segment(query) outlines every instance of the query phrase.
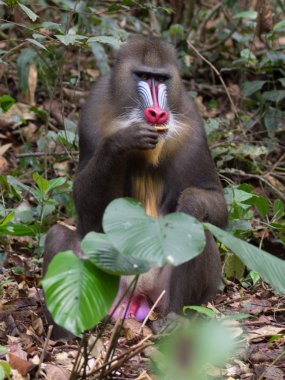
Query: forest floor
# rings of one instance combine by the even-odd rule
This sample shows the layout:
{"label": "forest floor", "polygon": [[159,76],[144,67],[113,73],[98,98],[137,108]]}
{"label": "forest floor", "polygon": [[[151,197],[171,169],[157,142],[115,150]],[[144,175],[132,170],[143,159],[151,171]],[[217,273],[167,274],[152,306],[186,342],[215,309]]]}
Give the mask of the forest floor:
{"label": "forest floor", "polygon": [[[0,84],[0,94],[10,94],[17,100],[8,111],[0,115],[0,177],[13,176],[26,186],[34,186],[33,173],[38,172],[45,178],[64,177],[71,183],[77,163],[76,133],[72,128],[77,124],[80,105],[88,92],[91,82],[99,76],[99,70],[92,68],[93,56],[78,56],[79,66],[84,68],[84,72],[79,72],[72,47],[60,72],[62,76],[49,94],[43,84],[38,83],[36,65],[30,65],[28,92],[20,92],[19,80],[15,62],[6,68],[5,79]],[[43,243],[34,236],[0,236],[0,251],[5,259],[5,264],[0,270],[0,360],[7,360],[11,366],[13,379],[38,379],[59,380],[69,379],[80,350],[79,340],[57,341],[48,338],[48,327],[43,314],[41,280],[41,256]],[[224,186],[246,183],[254,188],[254,192],[268,198],[271,208],[276,198],[285,200],[284,167],[280,169],[284,161],[284,120],[273,139],[260,121],[254,121],[247,130],[235,125],[235,115],[222,85],[210,83],[212,76],[208,67],[194,81],[187,80],[187,87],[197,95],[196,101],[204,120],[216,122],[208,125],[212,132],[210,144]],[[244,281],[247,272],[243,266],[241,276],[226,276],[224,289],[208,307],[218,315],[250,314],[243,319],[232,320],[232,334],[242,342],[242,349],[222,368],[212,368],[208,377],[230,380],[237,379],[256,379],[285,380],[285,297],[274,293],[270,286],[260,280],[254,285],[249,281]],[[154,379],[151,359],[156,349],[154,344],[156,337],[150,337],[152,324],[149,320],[142,334],[138,333],[140,326],[130,323],[122,329],[115,354],[117,358],[112,373],[101,378],[147,380]],[[247,219],[249,227],[244,236],[250,242],[281,258],[285,258],[284,244],[276,233],[285,226],[269,225],[268,220],[253,212]],[[40,214],[35,216],[38,205],[29,191],[23,190],[21,196],[3,181],[0,186],[4,212],[14,210],[21,222],[31,228],[37,224]],[[110,343],[117,328],[110,324],[99,339],[86,360],[86,378],[94,379],[109,353]],[[54,208],[43,221],[45,231],[59,220],[66,220],[74,215],[68,194],[62,198],[64,205],[56,202]],[[241,105],[241,73],[238,68],[234,75],[225,73],[227,88],[237,108]],[[90,337],[91,345],[101,330],[101,326],[95,328]],[[244,113],[251,121],[256,115],[256,109],[252,108]],[[74,88],[73,78],[81,78],[80,88]],[[2,49],[8,44],[8,39],[0,44]],[[61,133],[67,125],[68,133]],[[233,60],[230,56],[226,56],[227,61]]]}
{"label": "forest floor", "polygon": [[[47,325],[44,317],[40,295],[42,291],[39,287],[39,282],[41,269],[32,261],[32,256],[24,253],[20,254],[15,251],[8,254],[9,267],[25,267],[26,276],[13,274],[11,270],[5,268],[0,277],[0,282],[4,284],[0,308],[0,345],[5,346],[9,352],[9,362],[12,369],[13,379],[28,379],[43,378],[55,380],[69,379],[79,349],[79,339],[56,341],[47,338]],[[242,348],[227,364],[224,368],[211,369],[209,378],[234,379],[261,379],[280,380],[284,379],[285,367],[285,354],[284,350],[285,338],[285,298],[274,294],[270,287],[261,282],[246,289],[237,284],[227,281],[224,291],[217,296],[213,303],[206,305],[220,315],[247,314],[251,316],[240,321],[233,321],[232,334],[243,342]],[[128,356],[133,356],[123,361],[120,366],[115,365],[112,375],[103,377],[113,379],[156,379],[152,374],[150,357],[155,350],[153,337],[146,339],[151,332],[148,327],[139,335],[137,324],[129,323],[121,332],[116,350],[115,355],[124,359]],[[102,365],[110,344],[110,339],[114,330],[114,324],[109,324],[103,335],[97,342],[88,357],[87,368],[87,378],[95,378],[96,369]],[[98,326],[88,339],[94,343]]]}

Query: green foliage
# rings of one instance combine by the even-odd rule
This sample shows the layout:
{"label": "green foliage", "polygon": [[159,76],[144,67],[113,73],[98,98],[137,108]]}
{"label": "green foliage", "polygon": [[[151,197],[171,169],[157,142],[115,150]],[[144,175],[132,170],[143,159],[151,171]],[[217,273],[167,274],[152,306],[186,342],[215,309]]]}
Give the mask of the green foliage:
{"label": "green foliage", "polygon": [[[102,319],[103,315],[109,310],[116,293],[111,291],[105,297],[108,287],[104,285],[115,282],[116,275],[126,275],[143,273],[153,266],[162,266],[168,264],[178,265],[196,256],[203,248],[205,241],[203,226],[212,232],[214,236],[234,253],[251,269],[256,272],[279,292],[285,294],[284,280],[285,262],[213,225],[207,223],[201,224],[193,218],[183,213],[174,213],[158,219],[146,215],[142,206],[135,200],[122,198],[112,201],[106,209],[103,219],[103,226],[105,234],[93,233],[86,235],[81,244],[81,248],[86,257],[82,258],[76,257],[69,251],[56,256],[51,263],[43,283],[48,307],[57,323],[77,335],[85,329],[89,329]],[[96,296],[89,297],[87,306],[83,303],[86,297],[94,287]],[[92,319],[88,319],[85,314],[91,310],[95,310]],[[249,198],[241,195],[240,200]],[[107,304],[101,303],[104,298]]]}
{"label": "green foliage", "polygon": [[192,217],[188,215],[179,213],[172,213],[160,218],[149,217],[139,202],[131,199],[118,199],[111,202],[104,213],[103,222],[103,229],[116,249],[124,255],[147,260],[152,266],[160,266],[168,264],[178,265],[196,256],[201,253],[205,245],[205,238],[202,226]]}
{"label": "green foliage", "polygon": [[0,361],[0,380],[8,379],[9,380],[11,379],[11,369],[9,363],[2,361]]}
{"label": "green foliage", "polygon": [[135,275],[147,272],[150,268],[149,262],[144,258],[139,259],[131,256],[127,256],[123,254],[116,250],[109,240],[106,234],[99,233],[93,232],[89,232],[84,238],[81,243],[81,247],[85,255],[89,258],[91,262],[99,268],[107,273],[118,275]]}
{"label": "green foliage", "polygon": [[285,261],[278,258],[242,240],[232,236],[231,234],[219,228],[208,223],[204,223],[205,227],[212,232],[215,237],[233,252],[244,262],[246,266],[254,271],[259,273],[264,280],[271,284],[276,291],[283,294],[285,293],[284,275],[285,271]]}
{"label": "green foliage", "polygon": [[0,111],[5,112],[9,110],[15,102],[15,99],[12,97],[8,95],[4,95],[0,97]]}
{"label": "green foliage", "polygon": [[[157,7],[153,3],[124,0],[109,3],[86,1],[62,0],[51,3],[41,0],[40,13],[38,6],[29,1],[7,0],[0,1],[1,35],[3,41],[0,51],[1,79],[0,114],[9,124],[1,123],[0,145],[13,144],[10,150],[1,153],[10,163],[9,173],[0,177],[0,243],[4,248],[19,236],[31,236],[29,248],[40,245],[34,252],[41,250],[45,231],[57,220],[73,216],[74,210],[71,197],[72,178],[77,162],[78,139],[76,128],[80,103],[97,75],[96,70],[103,74],[108,72],[113,61],[115,51],[131,32],[142,34],[153,33],[176,46],[184,78],[202,107],[206,130],[213,156],[226,186],[225,193],[230,213],[228,231],[214,230],[222,242],[221,247],[225,257],[225,277],[238,279],[244,287],[254,285],[261,277],[272,283],[276,289],[283,291],[285,287],[280,283],[284,263],[236,238],[241,238],[258,246],[281,252],[285,246],[284,167],[283,163],[285,63],[283,36],[285,28],[284,13],[281,2],[273,0],[269,2],[275,23],[270,31],[258,36],[259,10],[243,9],[238,1],[225,0],[217,10],[194,2],[184,2],[181,15],[178,8],[170,9],[167,2]],[[195,255],[202,249],[203,241],[190,241],[187,236],[188,220],[192,227],[192,234],[199,237],[202,229],[200,225],[181,215],[169,216],[159,221],[146,217],[144,211],[137,207],[131,212],[124,200],[107,222],[105,234],[89,233],[80,244],[86,256],[84,260],[67,253],[60,255],[49,273],[45,283],[52,312],[59,323],[77,334],[93,326],[109,309],[117,289],[119,275],[145,273],[152,265],[184,262],[193,243]],[[230,346],[220,347],[221,340],[227,333],[214,326],[211,332],[202,326],[200,335],[194,331],[197,324],[184,335],[193,341],[197,349],[197,363],[203,371],[205,362],[218,363],[210,357],[215,349],[225,361]],[[205,378],[205,372],[187,365],[184,373],[175,364],[176,347],[171,340],[164,356],[165,367],[158,375],[162,378]],[[216,74],[186,46],[188,39],[221,73],[238,111],[239,120],[233,119],[233,110]],[[187,306],[185,312],[194,310],[215,319],[213,313],[206,308]],[[0,362],[0,378],[10,377],[10,368],[6,362]],[[66,264],[78,281],[65,283]],[[57,177],[56,164],[66,168],[67,163],[70,167],[61,178],[51,179]],[[52,104],[48,107],[45,103],[51,99],[58,103],[58,108]],[[31,127],[36,129],[28,139],[25,133]],[[20,103],[29,104],[22,112],[18,112]],[[30,91],[35,97],[35,102],[25,97]],[[37,74],[34,91],[31,74]],[[90,297],[90,302],[84,298],[85,291]],[[135,256],[129,254],[135,245]],[[187,8],[190,3],[192,8],[188,14]],[[251,269],[248,274],[245,264]]]}
{"label": "green foliage", "polygon": [[[225,196],[229,210],[229,221],[228,230],[236,236],[245,239],[255,241],[261,235],[271,235],[273,240],[278,241],[284,244],[285,219],[284,206],[282,201],[278,199],[271,206],[268,199],[263,196],[255,194],[253,187],[245,184],[241,185],[228,187],[225,190]],[[248,283],[244,281],[245,265],[245,261],[241,258],[236,257],[232,252],[227,252],[225,259],[224,272],[227,278],[235,278],[241,281],[245,285]],[[251,272],[249,278],[255,284],[258,280],[257,276]]]}
{"label": "green foliage", "polygon": [[94,266],[90,260],[83,260],[74,255],[73,251],[67,251],[56,256],[50,264],[46,275],[42,283],[45,293],[46,301],[49,309],[54,318],[55,322],[64,327],[75,335],[78,335],[85,330],[90,329],[99,322],[107,314],[118,291],[119,277],[106,274]]}
{"label": "green foliage", "polygon": [[33,173],[34,186],[29,186],[23,183],[13,176],[0,176],[1,185],[6,188],[12,197],[21,201],[24,201],[23,193],[28,193],[33,197],[35,204],[32,206],[28,203],[23,202],[17,207],[13,211],[7,210],[3,207],[0,211],[0,234],[4,234],[18,236],[35,236],[46,231],[47,227],[45,218],[53,213],[57,207],[61,206],[62,197],[66,194],[70,194],[71,190],[71,184],[66,179],[61,177],[49,180],[45,179],[37,173]]}

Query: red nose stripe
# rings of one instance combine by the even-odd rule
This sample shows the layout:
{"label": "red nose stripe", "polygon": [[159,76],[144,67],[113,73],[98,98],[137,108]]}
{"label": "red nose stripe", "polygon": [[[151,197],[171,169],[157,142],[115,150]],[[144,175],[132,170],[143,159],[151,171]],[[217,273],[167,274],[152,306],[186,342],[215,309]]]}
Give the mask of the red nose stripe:
{"label": "red nose stripe", "polygon": [[168,113],[166,110],[162,109],[158,103],[157,95],[158,89],[158,85],[156,85],[154,80],[152,78],[150,85],[150,87],[153,103],[152,107],[149,107],[145,109],[144,114],[146,121],[151,124],[163,124],[167,122],[168,118]]}

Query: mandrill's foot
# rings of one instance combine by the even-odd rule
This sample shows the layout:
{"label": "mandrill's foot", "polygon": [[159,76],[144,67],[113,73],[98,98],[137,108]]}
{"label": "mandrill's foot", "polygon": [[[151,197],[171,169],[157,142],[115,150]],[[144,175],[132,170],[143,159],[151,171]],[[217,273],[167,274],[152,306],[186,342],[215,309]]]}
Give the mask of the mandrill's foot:
{"label": "mandrill's foot", "polygon": [[115,321],[119,318],[125,319],[127,318],[131,318],[135,319],[140,322],[142,322],[146,317],[150,310],[150,308],[147,299],[142,295],[137,295],[131,298],[131,300],[127,299],[124,299],[121,305],[119,305],[117,309],[114,312],[112,317]]}

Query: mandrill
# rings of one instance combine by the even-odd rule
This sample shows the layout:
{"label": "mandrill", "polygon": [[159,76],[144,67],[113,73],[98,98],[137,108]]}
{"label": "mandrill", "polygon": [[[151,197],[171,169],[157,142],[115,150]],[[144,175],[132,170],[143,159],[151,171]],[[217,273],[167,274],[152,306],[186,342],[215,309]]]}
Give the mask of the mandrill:
{"label": "mandrill", "polygon": [[[79,137],[80,153],[79,164],[74,184],[74,199],[78,216],[77,233],[59,225],[52,227],[47,236],[44,260],[44,273],[53,256],[60,251],[71,249],[80,256],[80,240],[90,231],[102,232],[102,219],[105,208],[113,200],[120,197],[133,197],[142,202],[148,215],[159,217],[175,211],[183,212],[220,227],[225,227],[227,220],[227,210],[222,189],[208,146],[202,123],[194,103],[184,87],[180,76],[178,62],[174,49],[166,43],[156,38],[132,37],[120,48],[110,74],[96,81],[82,110],[79,126]],[[162,268],[155,268],[140,277],[133,297],[126,314],[139,320],[143,320],[151,305],[165,289],[165,295],[158,307],[165,313],[172,312],[180,313],[184,305],[205,303],[214,296],[220,283],[221,267],[218,249],[211,234],[206,231],[206,247],[200,255],[190,261],[176,267],[169,265]],[[129,276],[121,278],[119,296],[123,293],[130,281]]]}

